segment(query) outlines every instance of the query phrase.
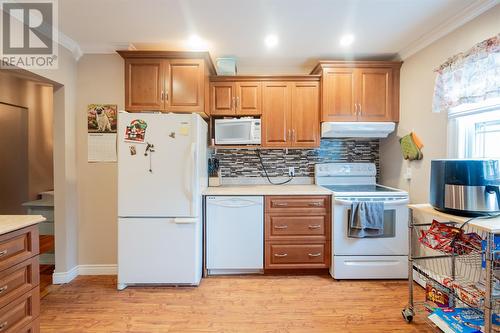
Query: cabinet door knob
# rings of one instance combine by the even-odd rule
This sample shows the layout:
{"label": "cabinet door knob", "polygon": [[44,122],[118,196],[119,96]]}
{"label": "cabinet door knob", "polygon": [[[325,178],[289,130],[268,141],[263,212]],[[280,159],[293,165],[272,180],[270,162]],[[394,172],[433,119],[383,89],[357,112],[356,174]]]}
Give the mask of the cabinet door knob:
{"label": "cabinet door knob", "polygon": [[3,332],[6,327],[7,327],[8,323],[6,320],[5,322],[1,323],[0,326],[0,333],[2,330]]}
{"label": "cabinet door knob", "polygon": [[277,229],[287,229],[288,227],[288,225],[275,225],[274,228]]}
{"label": "cabinet door knob", "polygon": [[274,202],[274,206],[279,207],[284,207],[288,206],[287,203],[276,202],[275,204]]}
{"label": "cabinet door knob", "polygon": [[287,253],[284,253],[282,254],[277,253],[273,255],[276,257],[286,257],[287,255]]}
{"label": "cabinet door knob", "polygon": [[309,253],[308,256],[311,257],[317,257],[321,256],[321,253]]}
{"label": "cabinet door knob", "polygon": [[309,206],[317,207],[322,206],[322,203],[320,202],[312,202],[308,204],[310,205]]}
{"label": "cabinet door knob", "polygon": [[7,248],[6,250],[5,248],[4,250],[0,251],[0,257],[1,257],[5,256],[8,252]]}
{"label": "cabinet door knob", "polygon": [[310,225],[308,226],[310,230],[311,229],[318,229],[322,226],[320,224],[316,224],[314,225]]}

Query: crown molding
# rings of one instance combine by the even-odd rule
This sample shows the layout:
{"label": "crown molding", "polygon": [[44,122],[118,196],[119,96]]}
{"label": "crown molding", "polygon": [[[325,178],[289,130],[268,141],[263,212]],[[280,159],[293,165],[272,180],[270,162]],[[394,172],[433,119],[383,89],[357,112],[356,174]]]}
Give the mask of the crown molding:
{"label": "crown molding", "polygon": [[58,44],[62,46],[71,52],[75,60],[78,61],[83,54],[79,44],[71,38],[59,30],[58,33]]}
{"label": "crown molding", "polygon": [[403,60],[413,55],[431,44],[441,38],[468,22],[497,5],[500,4],[500,0],[477,0],[459,12],[446,20],[430,31],[411,43],[400,51],[398,53],[400,59]]}

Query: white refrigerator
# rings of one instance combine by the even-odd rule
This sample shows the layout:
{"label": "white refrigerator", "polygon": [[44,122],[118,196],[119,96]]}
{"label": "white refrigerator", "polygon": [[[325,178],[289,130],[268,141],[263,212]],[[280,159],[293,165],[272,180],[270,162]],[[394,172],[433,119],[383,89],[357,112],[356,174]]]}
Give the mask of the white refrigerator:
{"label": "white refrigerator", "polygon": [[152,284],[199,285],[202,273],[202,206],[201,194],[208,184],[207,159],[207,124],[198,114],[131,113],[120,111],[118,118],[118,290],[124,289],[129,285]]}

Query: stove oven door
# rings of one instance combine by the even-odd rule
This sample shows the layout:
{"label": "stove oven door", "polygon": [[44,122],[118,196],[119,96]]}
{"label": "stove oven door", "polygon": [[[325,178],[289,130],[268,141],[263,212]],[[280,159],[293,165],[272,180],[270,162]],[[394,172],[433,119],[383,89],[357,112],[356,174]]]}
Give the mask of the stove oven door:
{"label": "stove oven door", "polygon": [[385,198],[369,198],[371,199],[356,198],[356,200],[384,200],[384,234],[378,237],[356,238],[348,237],[348,221],[350,221],[352,200],[339,198],[335,198],[333,211],[334,213],[333,233],[334,255],[360,255],[364,256],[369,255],[408,255],[408,210],[407,206],[408,202],[408,198],[397,198],[392,200]]}

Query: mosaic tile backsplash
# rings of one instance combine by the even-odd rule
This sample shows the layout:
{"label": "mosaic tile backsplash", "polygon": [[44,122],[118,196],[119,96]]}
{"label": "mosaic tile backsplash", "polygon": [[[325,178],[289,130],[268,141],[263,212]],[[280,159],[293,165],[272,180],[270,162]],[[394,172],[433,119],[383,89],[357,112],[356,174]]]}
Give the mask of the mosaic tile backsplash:
{"label": "mosaic tile backsplash", "polygon": [[[379,174],[379,140],[339,139],[322,139],[319,149],[289,149],[287,155],[284,149],[266,149],[260,150],[263,161],[270,177],[275,177],[288,176],[288,167],[295,167],[295,177],[314,177],[314,166],[316,163],[335,162],[368,162],[375,163],[377,167],[377,174]],[[217,154],[212,156],[219,158],[222,177],[265,177],[256,152],[255,150],[237,149],[218,149]]]}

